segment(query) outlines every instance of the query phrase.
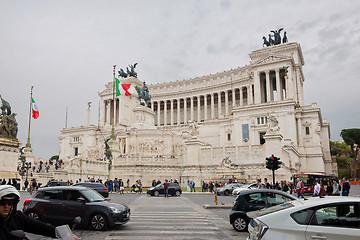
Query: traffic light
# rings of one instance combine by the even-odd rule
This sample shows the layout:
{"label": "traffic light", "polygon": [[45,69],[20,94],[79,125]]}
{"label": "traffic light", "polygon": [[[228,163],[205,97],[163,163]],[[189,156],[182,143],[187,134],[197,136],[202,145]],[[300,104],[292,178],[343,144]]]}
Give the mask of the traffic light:
{"label": "traffic light", "polygon": [[276,170],[280,168],[282,163],[280,160],[279,162],[280,158],[276,157],[273,155],[270,157],[266,158],[266,167],[267,169],[275,171]]}

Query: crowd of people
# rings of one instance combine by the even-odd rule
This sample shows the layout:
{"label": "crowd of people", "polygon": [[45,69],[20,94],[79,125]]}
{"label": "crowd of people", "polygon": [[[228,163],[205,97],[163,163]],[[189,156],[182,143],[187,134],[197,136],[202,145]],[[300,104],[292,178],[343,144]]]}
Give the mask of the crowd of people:
{"label": "crowd of people", "polygon": [[[316,197],[316,196],[323,197],[327,195],[328,196],[340,196],[340,191],[342,196],[349,196],[350,188],[351,188],[349,183],[345,177],[344,177],[342,181],[342,185],[336,180],[321,181],[317,180],[314,181],[314,187],[313,196]],[[304,198],[304,185],[300,178],[297,178],[296,181],[297,181],[296,188],[297,197],[300,198]]]}

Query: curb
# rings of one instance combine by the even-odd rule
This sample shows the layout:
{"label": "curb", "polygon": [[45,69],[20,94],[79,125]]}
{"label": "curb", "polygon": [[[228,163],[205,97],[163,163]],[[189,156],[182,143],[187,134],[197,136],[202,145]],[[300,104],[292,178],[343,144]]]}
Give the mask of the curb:
{"label": "curb", "polygon": [[203,205],[203,208],[206,209],[232,209],[232,206],[222,205]]}

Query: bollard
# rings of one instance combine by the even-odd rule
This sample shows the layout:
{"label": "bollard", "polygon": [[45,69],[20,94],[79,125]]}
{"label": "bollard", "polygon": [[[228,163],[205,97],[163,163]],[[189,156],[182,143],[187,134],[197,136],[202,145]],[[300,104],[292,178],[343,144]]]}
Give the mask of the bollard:
{"label": "bollard", "polygon": [[217,194],[215,192],[214,197],[214,202],[217,206]]}

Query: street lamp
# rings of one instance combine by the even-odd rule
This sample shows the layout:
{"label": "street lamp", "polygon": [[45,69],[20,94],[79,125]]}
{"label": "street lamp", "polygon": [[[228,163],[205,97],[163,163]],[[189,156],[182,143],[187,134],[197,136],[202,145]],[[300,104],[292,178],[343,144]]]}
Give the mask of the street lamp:
{"label": "street lamp", "polygon": [[26,158],[22,158],[24,159],[21,159],[22,163],[22,172],[25,168],[26,170],[26,179],[25,181],[29,180],[28,179],[28,171],[31,167],[31,162],[26,162]]}

